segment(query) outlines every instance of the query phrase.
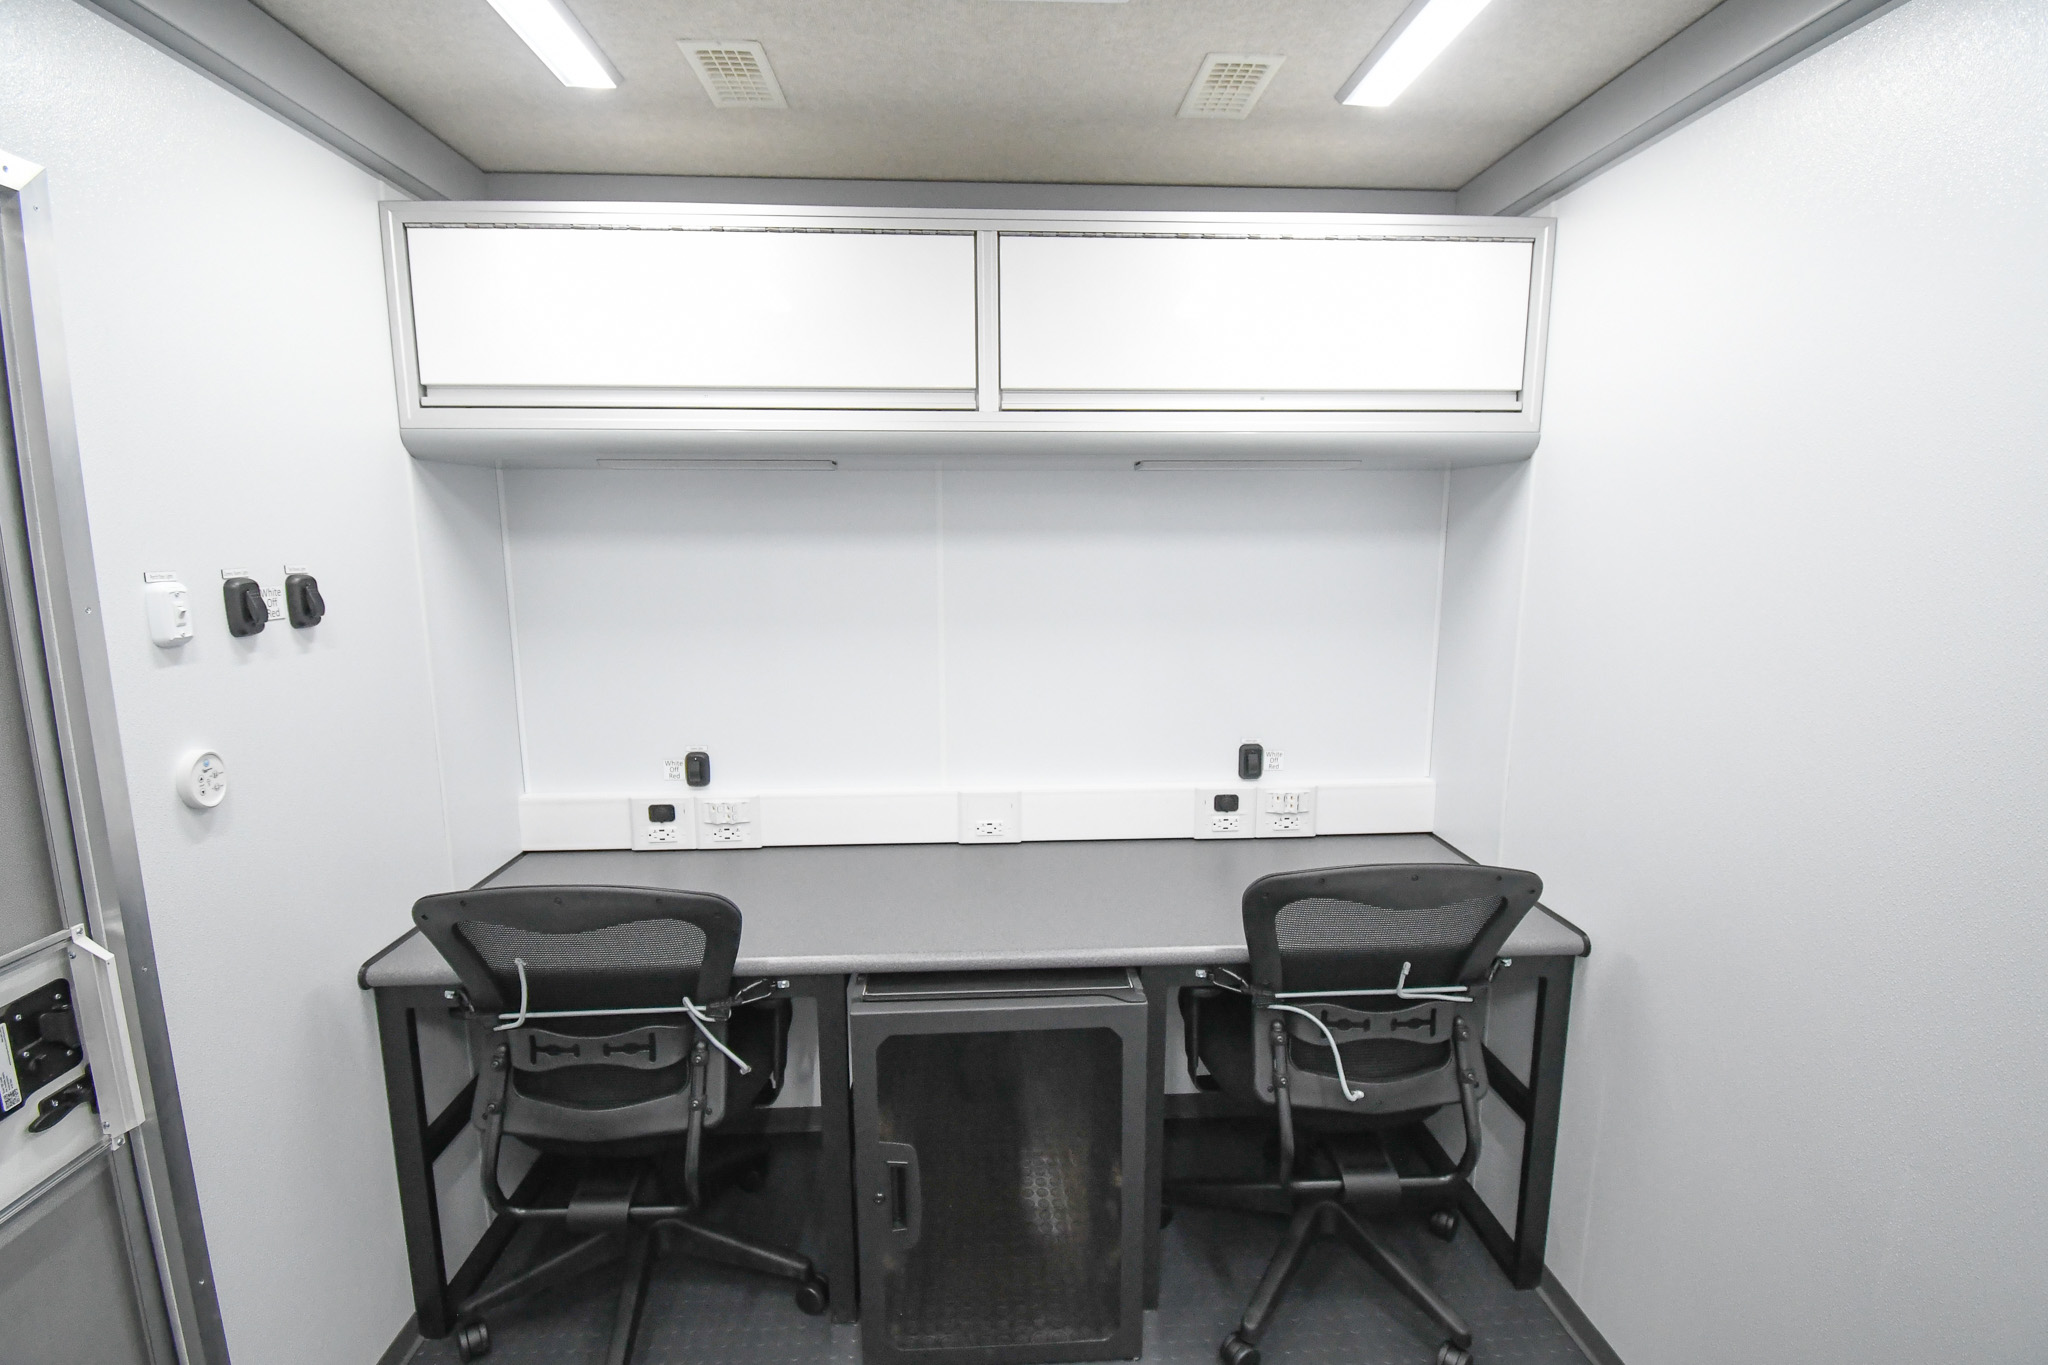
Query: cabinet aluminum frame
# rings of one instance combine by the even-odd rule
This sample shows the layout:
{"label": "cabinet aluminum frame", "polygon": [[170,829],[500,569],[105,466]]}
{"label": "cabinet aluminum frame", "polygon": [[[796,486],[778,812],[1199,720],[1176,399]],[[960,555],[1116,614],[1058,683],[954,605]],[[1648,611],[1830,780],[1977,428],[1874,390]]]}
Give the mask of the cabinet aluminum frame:
{"label": "cabinet aluminum frame", "polygon": [[47,175],[40,168],[0,152],[0,342],[6,390],[0,425],[1,552],[6,555],[7,625],[13,630],[25,698],[47,702],[29,706],[32,750],[57,875],[62,923],[81,924],[117,958],[132,1037],[141,1043],[136,1065],[147,1115],[139,1127],[107,1148],[150,1351],[161,1364],[206,1365],[227,1360],[226,1342],[213,1282],[163,1010],[107,656],[62,333]]}
{"label": "cabinet aluminum frame", "polygon": [[[834,459],[843,465],[872,468],[1129,466],[1135,459],[1326,461],[1388,468],[1513,462],[1533,453],[1540,430],[1555,227],[1554,219],[1320,213],[1108,212],[809,208],[708,205],[414,202],[383,203],[381,223],[402,441],[415,457],[502,466],[615,467],[622,461]],[[419,377],[406,232],[412,226],[753,229],[975,233],[977,379],[971,408],[938,406],[961,401],[958,393],[800,391],[445,389],[429,396]],[[1085,394],[1085,409],[1049,407],[1080,396],[1003,393],[999,381],[998,237],[1005,233],[1148,236],[1404,239],[1523,241],[1533,244],[1522,384],[1511,407],[1498,394],[1428,395],[1431,403],[1469,402],[1466,408],[1403,409],[1405,394]],[[774,406],[727,406],[772,399]]]}

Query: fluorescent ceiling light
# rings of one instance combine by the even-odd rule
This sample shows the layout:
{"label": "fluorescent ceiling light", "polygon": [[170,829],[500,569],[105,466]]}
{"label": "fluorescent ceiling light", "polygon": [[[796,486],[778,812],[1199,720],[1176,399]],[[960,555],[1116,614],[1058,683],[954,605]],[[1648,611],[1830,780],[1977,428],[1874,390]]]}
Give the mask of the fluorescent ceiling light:
{"label": "fluorescent ceiling light", "polygon": [[489,0],[490,5],[566,87],[592,89],[614,89],[619,85],[619,75],[561,0]]}
{"label": "fluorescent ceiling light", "polygon": [[1458,36],[1486,6],[1490,0],[1419,0],[1383,39],[1337,97],[1345,105],[1381,108],[1391,105]]}

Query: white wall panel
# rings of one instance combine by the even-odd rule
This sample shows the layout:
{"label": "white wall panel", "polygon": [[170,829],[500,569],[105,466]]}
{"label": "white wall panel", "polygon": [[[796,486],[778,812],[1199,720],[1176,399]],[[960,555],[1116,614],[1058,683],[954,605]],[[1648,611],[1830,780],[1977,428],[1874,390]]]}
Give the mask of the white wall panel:
{"label": "white wall panel", "polygon": [[[387,189],[325,149],[81,6],[57,0],[0,3],[0,144],[49,167],[62,310],[116,702],[161,984],[218,1296],[235,1360],[355,1365],[378,1358],[411,1309],[370,1001],[354,984],[356,966],[405,927],[411,900],[454,880],[439,777],[413,509],[415,468],[397,440],[375,207]],[[222,566],[246,567],[275,587],[288,561],[318,575],[332,614],[310,632],[278,624],[244,642],[227,636],[218,593]],[[149,644],[140,592],[144,570],[176,570],[192,588],[199,634],[176,653]],[[207,815],[183,808],[171,789],[175,759],[197,747],[218,748],[232,773],[228,801]]]}
{"label": "white wall panel", "polygon": [[2048,803],[2048,459],[2048,252],[2048,10],[2032,0],[1912,0],[1562,199],[1546,432],[1534,469],[1531,545],[1502,854],[1544,875],[1547,901],[1588,929],[1594,945],[1575,1004],[1551,1237],[1551,1266],[1629,1365],[1721,1365],[1733,1361],[2034,1361],[2048,1337],[2047,1051],[2043,1051]]}
{"label": "white wall panel", "polygon": [[1243,391],[1511,391],[1521,389],[1533,250],[1529,242],[1108,237],[1004,234],[1000,243],[1002,384],[1006,390]]}
{"label": "white wall panel", "polygon": [[507,471],[506,477],[531,791],[550,795],[661,790],[662,760],[701,746],[713,754],[714,791],[1142,788],[1229,779],[1238,743],[1257,739],[1288,755],[1278,781],[1422,777],[1427,764],[1443,483],[1439,473],[1248,471],[1179,473],[773,473]]}
{"label": "white wall panel", "polygon": [[971,234],[412,227],[407,233],[421,381],[426,385],[768,389],[973,389],[975,382],[975,243]]}

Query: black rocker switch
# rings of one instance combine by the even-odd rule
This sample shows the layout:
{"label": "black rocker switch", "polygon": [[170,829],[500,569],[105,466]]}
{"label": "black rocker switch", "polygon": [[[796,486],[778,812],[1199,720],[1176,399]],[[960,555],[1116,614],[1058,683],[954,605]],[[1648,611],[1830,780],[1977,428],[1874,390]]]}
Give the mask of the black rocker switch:
{"label": "black rocker switch", "polygon": [[268,621],[268,606],[263,598],[260,586],[254,579],[245,577],[232,577],[224,581],[223,592],[229,629],[232,636],[244,637],[262,633]]}
{"label": "black rocker switch", "polygon": [[285,597],[289,622],[295,628],[304,628],[319,624],[324,616],[326,608],[316,580],[312,575],[304,573],[291,573],[285,579]]}
{"label": "black rocker switch", "polygon": [[1238,778],[1248,781],[1259,779],[1263,774],[1264,752],[1262,746],[1256,743],[1248,743],[1240,746],[1238,753]]}
{"label": "black rocker switch", "polygon": [[685,756],[685,779],[688,786],[695,787],[703,787],[708,785],[711,779],[710,759],[708,753],[703,751],[692,751]]}

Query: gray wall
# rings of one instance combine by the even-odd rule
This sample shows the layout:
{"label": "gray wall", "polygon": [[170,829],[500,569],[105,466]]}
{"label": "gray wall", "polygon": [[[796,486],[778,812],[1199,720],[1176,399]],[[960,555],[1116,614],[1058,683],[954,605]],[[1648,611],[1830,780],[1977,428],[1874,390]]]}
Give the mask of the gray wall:
{"label": "gray wall", "polygon": [[1527,563],[1500,852],[1546,877],[1549,903],[1590,930],[1595,946],[1575,1008],[1550,1264],[1629,1363],[2039,1361],[2048,1333],[2048,1049],[2048,841],[2048,458],[2048,237],[2048,10],[2034,0],[1914,0],[1562,199],[1546,435],[1533,465]]}

